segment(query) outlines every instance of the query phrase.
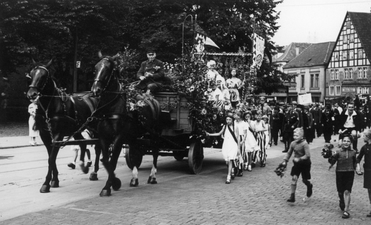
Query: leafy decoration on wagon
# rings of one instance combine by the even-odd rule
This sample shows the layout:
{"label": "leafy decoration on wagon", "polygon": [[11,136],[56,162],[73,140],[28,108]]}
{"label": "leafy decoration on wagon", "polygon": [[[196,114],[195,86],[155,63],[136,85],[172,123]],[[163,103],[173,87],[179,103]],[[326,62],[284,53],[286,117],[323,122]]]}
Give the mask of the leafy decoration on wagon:
{"label": "leafy decoration on wagon", "polygon": [[189,57],[182,58],[177,60],[177,65],[178,65],[167,71],[167,76],[173,81],[172,90],[179,93],[183,97],[187,98],[187,106],[189,110],[189,118],[192,122],[193,128],[193,132],[197,135],[202,135],[204,130],[208,130],[209,131],[213,130],[213,122],[212,120],[213,116],[218,114],[218,110],[214,106],[212,102],[207,101],[208,82],[206,80],[206,76],[207,68],[206,64],[202,59],[195,57]]}

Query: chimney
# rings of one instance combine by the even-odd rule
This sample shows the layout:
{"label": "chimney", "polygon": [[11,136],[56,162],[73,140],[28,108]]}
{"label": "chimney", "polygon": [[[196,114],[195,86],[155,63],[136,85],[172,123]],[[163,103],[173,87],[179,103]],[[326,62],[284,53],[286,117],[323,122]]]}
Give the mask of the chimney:
{"label": "chimney", "polygon": [[300,51],[299,47],[297,47],[296,46],[295,51],[296,54],[294,55],[298,56],[300,52]]}

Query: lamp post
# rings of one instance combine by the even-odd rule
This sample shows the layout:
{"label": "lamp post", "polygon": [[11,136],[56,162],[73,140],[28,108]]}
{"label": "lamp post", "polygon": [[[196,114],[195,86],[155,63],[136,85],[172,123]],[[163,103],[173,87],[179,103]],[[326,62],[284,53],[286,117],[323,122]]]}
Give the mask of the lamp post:
{"label": "lamp post", "polygon": [[189,17],[191,18],[191,22],[193,25],[193,16],[190,14],[188,14],[184,19],[182,25],[182,73],[184,70],[184,43],[185,45],[184,41],[185,43],[184,36],[184,32],[186,19]]}

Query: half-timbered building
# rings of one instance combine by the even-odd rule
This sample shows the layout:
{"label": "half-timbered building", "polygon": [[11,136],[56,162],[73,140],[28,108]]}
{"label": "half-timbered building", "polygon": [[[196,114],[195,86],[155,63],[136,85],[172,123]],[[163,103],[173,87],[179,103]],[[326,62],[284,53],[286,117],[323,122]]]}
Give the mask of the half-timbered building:
{"label": "half-timbered building", "polygon": [[347,12],[336,41],[336,44],[331,56],[327,71],[328,76],[326,78],[326,99],[340,99],[346,97],[352,99],[357,95],[371,95],[371,69],[370,65],[371,57],[371,13]]}

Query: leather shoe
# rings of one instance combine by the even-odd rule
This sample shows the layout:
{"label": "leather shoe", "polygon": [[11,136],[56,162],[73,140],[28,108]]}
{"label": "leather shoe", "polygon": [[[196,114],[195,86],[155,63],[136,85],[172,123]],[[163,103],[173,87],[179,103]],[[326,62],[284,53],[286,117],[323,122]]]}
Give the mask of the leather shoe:
{"label": "leather shoe", "polygon": [[72,168],[70,169],[75,169],[76,166],[74,165],[76,164],[70,163],[69,162],[68,167]]}

